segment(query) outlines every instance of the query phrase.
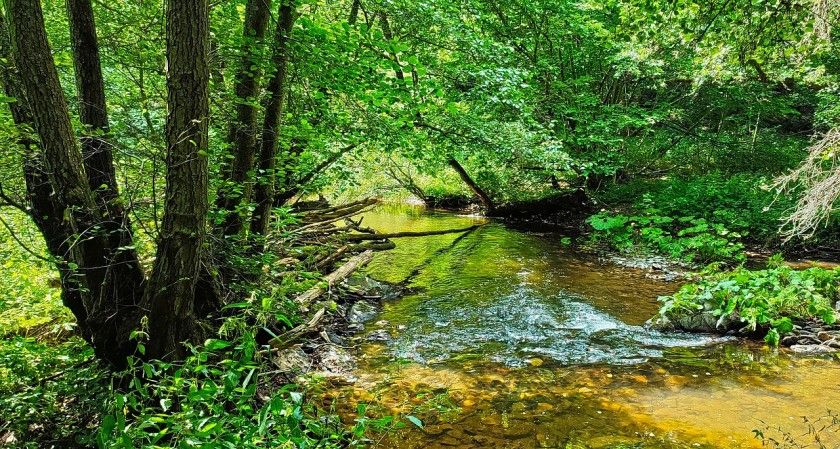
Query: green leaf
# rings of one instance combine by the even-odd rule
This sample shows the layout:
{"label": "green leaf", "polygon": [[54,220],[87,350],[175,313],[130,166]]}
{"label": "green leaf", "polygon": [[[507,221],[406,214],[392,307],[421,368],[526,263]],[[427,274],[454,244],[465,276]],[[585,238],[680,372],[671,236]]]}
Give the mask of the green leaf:
{"label": "green leaf", "polygon": [[419,428],[423,429],[424,427],[423,423],[420,419],[413,415],[408,415],[407,414],[406,419]]}

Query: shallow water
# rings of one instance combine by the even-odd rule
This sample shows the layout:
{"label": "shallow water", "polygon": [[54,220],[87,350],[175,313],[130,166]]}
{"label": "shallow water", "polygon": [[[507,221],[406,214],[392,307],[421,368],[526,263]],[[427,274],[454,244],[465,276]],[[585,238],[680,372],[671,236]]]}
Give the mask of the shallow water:
{"label": "shallow water", "polygon": [[[754,430],[781,440],[786,432],[805,445],[815,439],[803,417],[822,420],[810,427],[819,428],[829,422],[825,417],[840,401],[840,363],[831,360],[794,358],[754,344],[711,336],[658,333],[641,326],[658,310],[657,296],[674,292],[679,284],[656,280],[643,271],[616,266],[562,244],[562,235],[511,229],[495,222],[470,233],[395,240],[398,249],[378,255],[367,270],[372,277],[411,286],[413,294],[386,303],[379,317],[362,333],[357,383],[338,392],[348,418],[359,402],[368,403],[375,415],[412,414],[425,422],[423,430],[410,426],[377,442],[380,447],[409,448],[446,447],[553,448],[762,448]],[[484,220],[480,218],[434,213],[402,206],[384,207],[365,217],[365,224],[384,231],[457,228]],[[840,447],[834,427],[820,432],[824,447]],[[388,342],[367,342],[364,336],[385,331],[392,337]]]}

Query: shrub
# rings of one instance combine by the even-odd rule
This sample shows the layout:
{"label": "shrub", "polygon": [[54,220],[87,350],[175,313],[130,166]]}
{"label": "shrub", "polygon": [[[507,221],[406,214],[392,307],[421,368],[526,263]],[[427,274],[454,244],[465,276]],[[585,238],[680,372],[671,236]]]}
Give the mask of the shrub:
{"label": "shrub", "polygon": [[718,324],[728,320],[743,323],[747,331],[765,333],[765,341],[776,346],[782,336],[792,331],[794,321],[819,318],[830,325],[837,320],[833,306],[837,299],[837,285],[840,280],[840,269],[811,268],[804,270],[795,270],[783,264],[780,257],[774,256],[766,270],[749,270],[742,267],[726,272],[705,271],[695,282],[685,285],[675,295],[660,297],[663,304],[659,314],[669,319],[677,319],[682,316],[708,312],[719,318]]}
{"label": "shrub", "polygon": [[631,216],[603,212],[589,218],[589,223],[596,232],[591,238],[596,242],[605,243],[617,250],[627,252],[639,249],[657,252],[684,262],[701,264],[718,261],[733,262],[742,262],[745,258],[742,245],[739,241],[741,234],[730,231],[720,223],[711,223],[702,218],[691,216],[681,216],[677,218],[655,214],[644,214]]}

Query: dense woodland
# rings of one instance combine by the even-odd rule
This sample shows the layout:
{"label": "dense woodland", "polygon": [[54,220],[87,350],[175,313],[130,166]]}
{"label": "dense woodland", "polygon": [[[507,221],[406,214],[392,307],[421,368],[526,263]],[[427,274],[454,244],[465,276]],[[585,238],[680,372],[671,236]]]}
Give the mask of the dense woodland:
{"label": "dense woodland", "polygon": [[[390,240],[350,218],[382,201],[419,201],[430,207],[465,209],[503,219],[549,221],[571,231],[579,243],[606,251],[662,255],[687,267],[736,268],[755,253],[832,259],[840,256],[840,235],[833,211],[840,192],[837,152],[840,147],[840,7],[835,0],[386,0],[263,0],[207,1],[5,0],[0,18],[0,147],[0,250],[3,281],[0,290],[0,405],[0,438],[12,446],[343,447],[366,444],[366,420],[349,427],[282,384],[264,383],[269,349],[307,323],[319,307],[302,307],[298,300],[344,263],[363,266],[372,251],[391,248]],[[721,307],[761,309],[761,313],[741,313],[776,346],[798,316],[773,309],[772,297],[766,305],[738,303]],[[801,313],[834,322],[831,297],[838,275],[815,273],[818,291]],[[760,273],[738,268],[748,276],[779,277],[778,267]],[[682,290],[669,307],[692,301],[692,291]],[[730,275],[720,271],[702,282],[713,283]]]}

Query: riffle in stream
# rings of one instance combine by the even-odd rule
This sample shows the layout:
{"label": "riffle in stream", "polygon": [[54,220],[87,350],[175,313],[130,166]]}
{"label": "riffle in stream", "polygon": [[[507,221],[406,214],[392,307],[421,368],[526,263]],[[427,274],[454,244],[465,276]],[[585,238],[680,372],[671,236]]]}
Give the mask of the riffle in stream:
{"label": "riffle in stream", "polygon": [[[359,362],[355,382],[323,399],[338,404],[343,415],[352,420],[358,403],[366,403],[375,415],[413,415],[423,420],[422,430],[412,425],[383,437],[377,447],[408,448],[653,448],[760,448],[763,442],[754,435],[755,430],[780,440],[788,433],[804,445],[814,440],[808,429],[831,424],[830,411],[840,403],[840,362],[824,359],[795,358],[757,344],[713,336],[660,333],[642,326],[658,310],[657,296],[674,292],[680,284],[653,279],[642,270],[620,267],[577,252],[556,233],[517,231],[494,222],[468,234],[396,239],[397,249],[377,256],[366,272],[381,281],[408,284],[413,294],[386,303],[381,313],[360,336]],[[417,208],[385,206],[365,216],[365,224],[385,232],[464,227],[484,219],[429,212]],[[825,448],[840,447],[836,425],[820,434]],[[369,341],[374,336],[389,336],[386,341]]]}

